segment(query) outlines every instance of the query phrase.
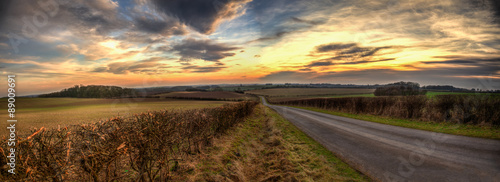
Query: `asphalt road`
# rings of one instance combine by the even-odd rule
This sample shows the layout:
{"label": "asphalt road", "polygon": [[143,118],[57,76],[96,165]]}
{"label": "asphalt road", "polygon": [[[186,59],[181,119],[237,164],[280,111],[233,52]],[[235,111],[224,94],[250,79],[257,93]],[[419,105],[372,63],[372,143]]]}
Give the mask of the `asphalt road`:
{"label": "asphalt road", "polygon": [[447,181],[453,182],[470,181],[500,181],[500,140],[494,140],[452,135],[393,126],[326,114],[290,107],[270,105],[262,98],[264,104],[278,112],[278,113],[335,154],[340,158],[375,181]]}

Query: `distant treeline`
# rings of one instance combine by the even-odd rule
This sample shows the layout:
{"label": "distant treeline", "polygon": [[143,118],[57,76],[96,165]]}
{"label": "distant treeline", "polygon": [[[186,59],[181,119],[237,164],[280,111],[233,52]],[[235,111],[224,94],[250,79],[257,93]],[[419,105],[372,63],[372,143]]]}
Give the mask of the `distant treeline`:
{"label": "distant treeline", "polygon": [[88,98],[106,98],[127,97],[133,97],[137,94],[136,90],[127,88],[123,88],[116,86],[89,85],[88,86],[80,85],[75,85],[74,87],[68,88],[61,91],[52,93],[39,95],[39,97],[65,97]]}

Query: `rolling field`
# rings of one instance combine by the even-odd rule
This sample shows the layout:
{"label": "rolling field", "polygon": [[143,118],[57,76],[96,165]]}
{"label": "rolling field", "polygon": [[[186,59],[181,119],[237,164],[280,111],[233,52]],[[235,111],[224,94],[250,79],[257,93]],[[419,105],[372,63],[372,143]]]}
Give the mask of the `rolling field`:
{"label": "rolling field", "polygon": [[333,96],[348,95],[369,94],[373,93],[375,89],[366,89],[334,88],[278,88],[274,89],[270,89],[254,90],[246,92],[247,93],[265,96],[272,97],[283,97],[304,96]]}
{"label": "rolling field", "polygon": [[257,99],[248,95],[232,92],[221,91],[215,92],[210,92],[190,91],[187,91],[183,92],[174,92],[156,95],[156,96],[160,96],[160,98],[171,98],[192,99],[201,99],[206,100],[204,99],[210,100],[208,99],[221,100],[255,100]]}
{"label": "rolling field", "polygon": [[294,100],[300,99],[317,98],[325,98],[348,97],[374,97],[373,93],[375,89],[367,89],[345,88],[278,88],[274,89],[269,89],[255,90],[244,92],[246,93],[264,96],[271,102],[278,102]]}
{"label": "rolling field", "polygon": [[[119,99],[101,99],[67,98],[16,98],[16,118],[18,121],[16,127],[21,135],[29,132],[31,128],[38,128],[42,127],[51,128],[56,128],[58,125],[63,126],[78,124],[91,123],[117,116],[126,117],[131,116],[136,113],[168,109],[179,110],[214,107],[222,105],[229,102],[223,101],[202,101],[165,99],[143,98]],[[7,107],[7,103],[6,99],[1,99],[0,102],[3,111],[0,115],[1,118],[8,119]],[[0,130],[0,136],[6,136],[7,130]],[[0,125],[3,128],[7,127],[7,122],[3,122]]]}
{"label": "rolling field", "polygon": [[[375,89],[368,89],[346,88],[277,88],[273,89],[267,89],[255,90],[244,92],[246,93],[264,96],[272,102],[279,102],[295,100],[303,99],[320,98],[334,98],[357,97],[375,97],[374,93]],[[477,93],[455,92],[444,92],[428,91],[426,94],[427,97],[432,98],[438,95],[475,95],[496,96],[494,97],[500,96],[500,94],[496,93]]]}

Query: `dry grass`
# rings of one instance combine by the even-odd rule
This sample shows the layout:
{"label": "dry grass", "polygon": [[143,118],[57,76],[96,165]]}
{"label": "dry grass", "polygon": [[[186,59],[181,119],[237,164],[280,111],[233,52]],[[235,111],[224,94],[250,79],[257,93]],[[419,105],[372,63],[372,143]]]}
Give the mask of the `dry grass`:
{"label": "dry grass", "polygon": [[[241,102],[223,105],[219,107],[181,111],[166,111],[142,113],[131,118],[122,118],[118,117],[92,124],[67,127],[60,129],[42,129],[35,131],[28,137],[19,138],[16,148],[16,175],[8,175],[5,169],[1,171],[0,180],[34,181],[165,181],[171,178],[171,172],[178,171],[186,159],[196,155],[204,148],[211,143],[212,139],[225,133],[236,124],[241,122],[253,113],[256,102]],[[3,138],[0,142],[0,155],[7,156],[8,151],[7,139]],[[7,164],[5,156],[0,162]]]}
{"label": "dry grass", "polygon": [[228,134],[213,140],[213,146],[205,149],[200,154],[189,159],[173,177],[173,181],[367,181],[366,177],[360,174],[346,164],[336,158],[326,149],[307,136],[273,111],[266,107],[259,106],[256,110],[254,115],[245,122],[240,124],[236,128],[229,130]]}
{"label": "dry grass", "polygon": [[[168,111],[144,113],[128,119],[114,118],[94,124],[58,129],[41,129],[35,132],[29,137],[24,137],[20,139],[16,180],[47,181],[83,180],[88,181],[287,181],[367,181],[366,177],[360,174],[335,157],[326,149],[303,133],[273,111],[261,105],[254,109],[255,103],[249,102],[242,102],[215,108],[172,112]],[[6,140],[1,140],[0,151],[5,157]],[[7,180],[10,176],[3,170],[0,179]]]}

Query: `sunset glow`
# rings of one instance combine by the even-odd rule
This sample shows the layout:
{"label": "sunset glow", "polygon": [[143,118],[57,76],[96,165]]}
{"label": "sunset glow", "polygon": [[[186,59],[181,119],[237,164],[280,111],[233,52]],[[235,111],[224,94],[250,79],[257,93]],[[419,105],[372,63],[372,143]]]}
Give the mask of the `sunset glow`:
{"label": "sunset glow", "polygon": [[[127,87],[144,87],[201,84],[246,83],[342,83],[365,84],[387,83],[401,80],[416,81],[423,85],[446,84],[467,88],[500,89],[500,14],[498,1],[430,0],[387,1],[339,0],[196,0],[189,1],[175,0],[168,1],[152,0],[54,0],[52,4],[41,5],[27,0],[9,1],[0,3],[5,9],[0,16],[0,68],[3,74],[16,74],[18,78],[18,90],[24,95],[52,92],[78,84],[113,85]],[[1,93],[5,96],[6,86],[2,84]]]}

